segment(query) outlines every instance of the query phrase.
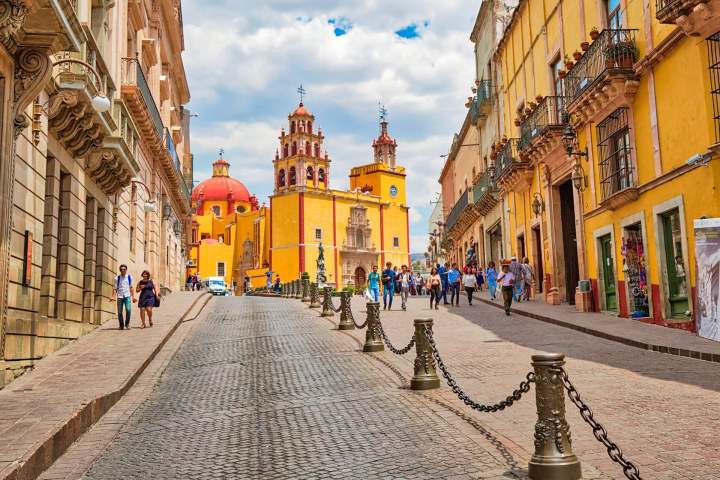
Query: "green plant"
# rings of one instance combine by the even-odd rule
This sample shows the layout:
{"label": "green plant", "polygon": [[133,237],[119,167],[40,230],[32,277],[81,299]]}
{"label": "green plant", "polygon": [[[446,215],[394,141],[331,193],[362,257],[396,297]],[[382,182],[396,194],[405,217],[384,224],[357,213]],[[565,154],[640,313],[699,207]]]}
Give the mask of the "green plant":
{"label": "green plant", "polygon": [[606,59],[611,60],[629,59],[634,62],[638,56],[638,50],[634,43],[629,41],[623,41],[615,43],[611,43],[604,48],[604,52]]}
{"label": "green plant", "polygon": [[302,272],[301,277],[301,279],[309,279],[310,277],[308,272]]}

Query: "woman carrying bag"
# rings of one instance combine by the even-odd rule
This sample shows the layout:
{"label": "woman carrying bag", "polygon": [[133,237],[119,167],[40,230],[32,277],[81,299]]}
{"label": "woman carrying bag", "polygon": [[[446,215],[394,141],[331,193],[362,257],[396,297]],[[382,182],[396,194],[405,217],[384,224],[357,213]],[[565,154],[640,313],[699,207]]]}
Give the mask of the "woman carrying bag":
{"label": "woman carrying bag", "polygon": [[147,316],[150,328],[153,326],[152,316],[153,314],[153,308],[160,306],[160,298],[157,292],[154,282],[151,280],[149,271],[146,270],[142,272],[142,280],[137,284],[136,291],[140,293],[138,305],[140,309],[141,325],[141,329],[146,327],[145,321]]}

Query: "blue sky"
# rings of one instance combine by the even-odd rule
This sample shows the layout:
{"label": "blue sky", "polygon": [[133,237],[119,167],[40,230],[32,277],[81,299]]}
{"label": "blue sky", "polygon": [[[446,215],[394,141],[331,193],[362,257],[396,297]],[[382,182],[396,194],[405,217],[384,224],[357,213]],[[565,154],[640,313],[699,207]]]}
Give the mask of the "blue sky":
{"label": "blue sky", "polygon": [[287,116],[298,104],[297,88],[302,83],[308,93],[304,103],[316,115],[316,124],[323,129],[332,162],[331,187],[346,188],[349,168],[372,161],[371,142],[378,134],[378,101],[388,106],[391,133],[398,142],[398,163],[408,168],[408,202],[411,207],[411,251],[425,251],[430,202],[440,189],[437,180],[443,162],[439,155],[446,153],[466,111],[464,104],[474,80],[473,47],[468,38],[479,6],[477,1],[447,0],[441,3],[427,0],[359,1],[304,0],[267,0],[262,2],[239,0],[183,0],[186,51],[184,57],[192,98],[189,108],[200,115],[192,120],[191,148],[195,156],[195,180],[207,178],[220,146],[231,165],[231,175],[243,182],[264,203],[273,188],[273,160],[281,127],[287,125]]}

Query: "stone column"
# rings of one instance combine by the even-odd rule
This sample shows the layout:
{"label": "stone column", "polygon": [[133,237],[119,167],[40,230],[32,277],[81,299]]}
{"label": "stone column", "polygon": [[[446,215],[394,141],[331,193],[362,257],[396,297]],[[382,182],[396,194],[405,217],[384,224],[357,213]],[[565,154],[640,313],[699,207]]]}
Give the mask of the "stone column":
{"label": "stone column", "polygon": [[95,302],[94,321],[95,324],[101,324],[103,320],[116,314],[116,306],[108,301],[111,297],[114,280],[116,273],[116,247],[114,243],[114,233],[112,227],[112,216],[108,210],[104,208],[99,208],[97,214],[97,230],[95,272],[95,291],[94,304]]}
{"label": "stone column", "polygon": [[97,225],[97,201],[91,197],[86,197],[85,246],[84,252],[83,315],[83,322],[88,323],[95,323],[94,309],[95,309],[95,291],[96,257]]}
{"label": "stone column", "polygon": [[53,157],[48,157],[46,164],[45,197],[43,228],[44,233],[43,238],[42,261],[41,290],[39,313],[44,316],[55,317],[55,309],[58,244],[60,191],[60,163]]}
{"label": "stone column", "polygon": [[60,182],[60,205],[58,249],[57,296],[57,308],[56,317],[67,321],[82,322],[83,316],[84,240],[85,226],[85,204],[79,199],[85,195],[82,186],[77,179],[70,174],[61,173]]}

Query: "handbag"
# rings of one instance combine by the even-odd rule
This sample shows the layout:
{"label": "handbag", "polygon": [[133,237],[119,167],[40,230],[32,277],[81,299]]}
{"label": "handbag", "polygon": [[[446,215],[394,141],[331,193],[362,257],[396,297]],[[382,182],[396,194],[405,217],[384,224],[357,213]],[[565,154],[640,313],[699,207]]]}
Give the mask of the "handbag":
{"label": "handbag", "polygon": [[160,307],[161,302],[160,297],[156,295],[155,298],[154,306],[155,308]]}

